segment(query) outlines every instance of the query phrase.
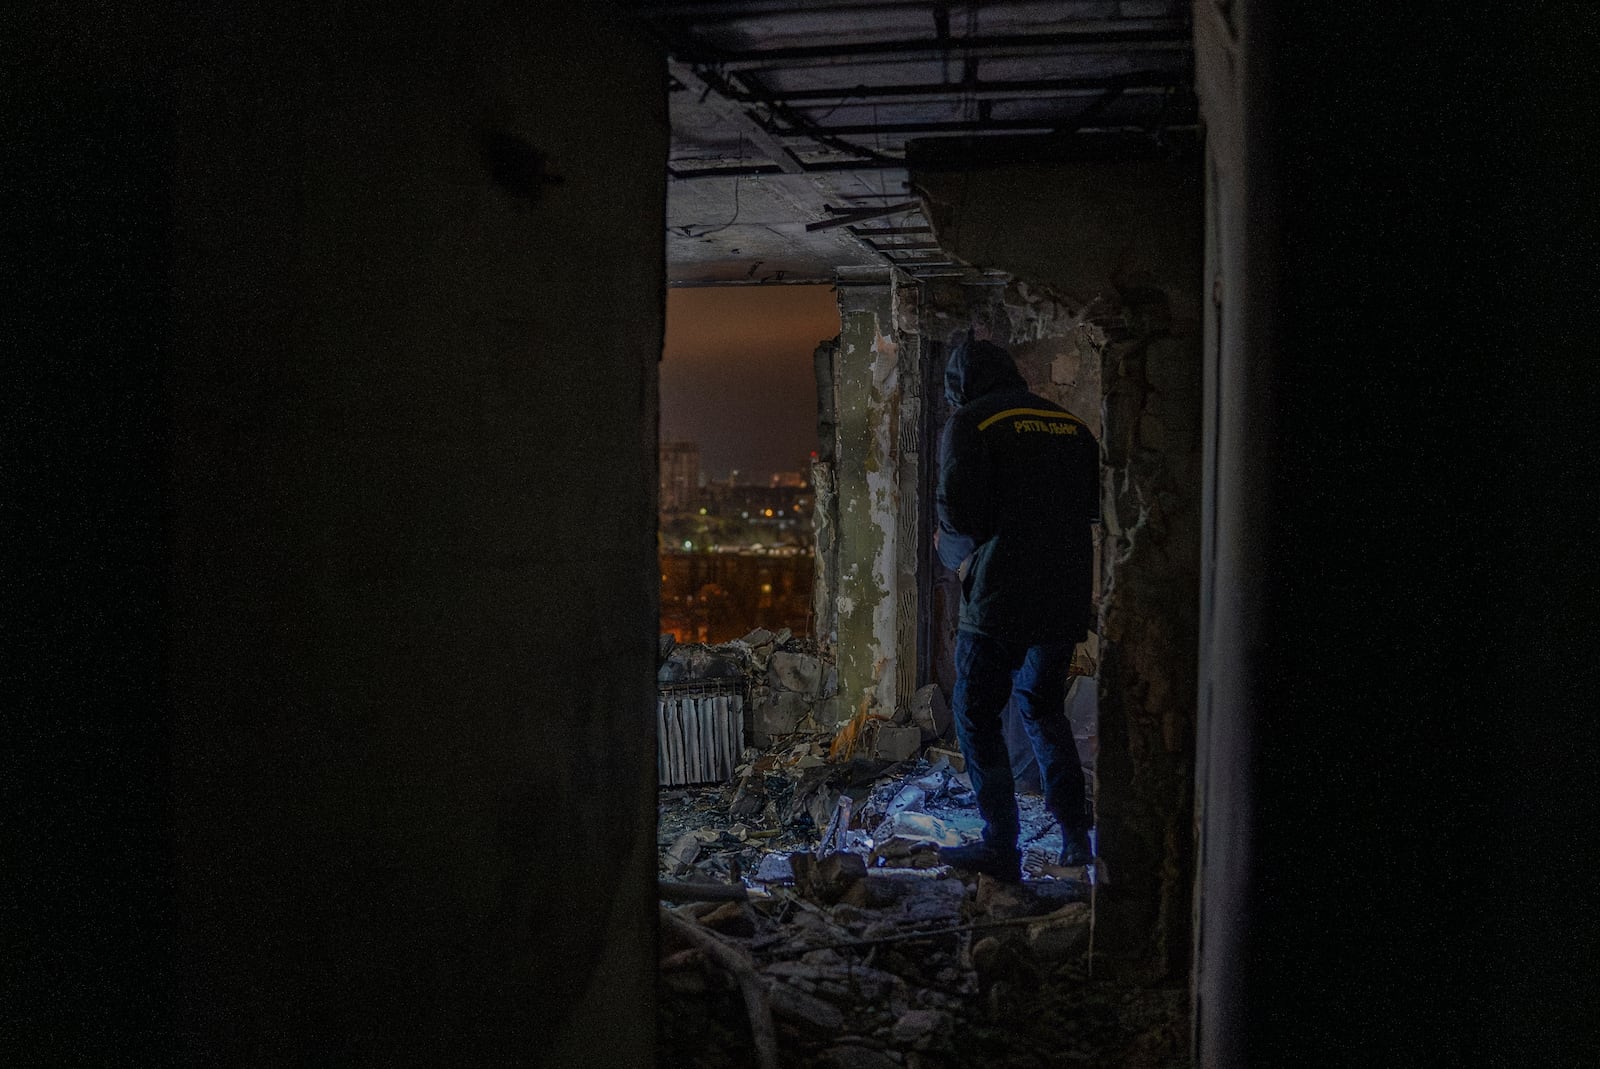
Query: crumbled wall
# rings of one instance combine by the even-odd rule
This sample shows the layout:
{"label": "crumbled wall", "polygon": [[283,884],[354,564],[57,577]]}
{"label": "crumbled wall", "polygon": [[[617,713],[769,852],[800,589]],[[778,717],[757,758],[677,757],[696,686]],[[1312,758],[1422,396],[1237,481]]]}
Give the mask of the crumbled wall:
{"label": "crumbled wall", "polygon": [[745,744],[764,750],[786,737],[797,734],[823,734],[831,732],[841,716],[838,670],[831,656],[813,640],[794,637],[786,628],[775,633],[758,627],[738,641],[714,645],[684,644],[669,647],[657,672],[658,685],[669,686],[736,681],[747,698]]}
{"label": "crumbled wall", "polygon": [[[1095,900],[1096,956],[1106,967],[1145,980],[1181,975],[1186,963],[1193,864],[1192,786],[1198,586],[1199,422],[1200,189],[1188,166],[1156,163],[1074,163],[914,174],[941,246],[974,266],[999,275],[987,293],[953,293],[945,303],[947,328],[978,327],[1014,351],[1029,386],[1091,422],[1102,443],[1106,537],[1099,562],[1101,612],[1096,815],[1103,866]],[[1165,305],[1164,317],[1147,314],[1150,302]]]}

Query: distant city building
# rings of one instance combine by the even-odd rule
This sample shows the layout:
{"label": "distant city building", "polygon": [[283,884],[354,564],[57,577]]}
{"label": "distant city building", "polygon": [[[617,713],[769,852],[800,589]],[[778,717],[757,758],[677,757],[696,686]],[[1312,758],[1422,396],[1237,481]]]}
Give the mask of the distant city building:
{"label": "distant city building", "polygon": [[659,507],[662,512],[689,509],[698,500],[700,481],[700,452],[697,442],[663,442],[660,447],[660,470]]}
{"label": "distant city building", "polygon": [[781,472],[773,473],[771,477],[771,486],[775,488],[806,488],[808,484],[805,473],[797,471],[791,472]]}

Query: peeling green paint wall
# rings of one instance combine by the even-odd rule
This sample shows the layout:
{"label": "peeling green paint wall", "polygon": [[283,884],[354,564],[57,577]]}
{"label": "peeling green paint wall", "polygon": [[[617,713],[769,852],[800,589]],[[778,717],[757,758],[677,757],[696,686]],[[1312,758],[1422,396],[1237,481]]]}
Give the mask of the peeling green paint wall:
{"label": "peeling green paint wall", "polygon": [[898,499],[899,346],[892,325],[892,293],[887,272],[840,281],[841,334],[839,358],[838,551],[837,601],[840,695],[846,715],[856,713],[864,703],[892,712],[895,706],[896,538]]}

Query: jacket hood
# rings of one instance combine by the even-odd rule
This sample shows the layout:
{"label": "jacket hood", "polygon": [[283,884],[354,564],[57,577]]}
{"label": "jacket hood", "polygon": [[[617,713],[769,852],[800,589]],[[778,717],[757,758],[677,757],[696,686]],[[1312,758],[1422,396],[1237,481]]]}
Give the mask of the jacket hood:
{"label": "jacket hood", "polygon": [[1026,384],[1008,351],[988,341],[976,340],[958,346],[952,353],[945,371],[945,394],[952,408],[958,408],[986,394],[1004,389],[1026,390]]}

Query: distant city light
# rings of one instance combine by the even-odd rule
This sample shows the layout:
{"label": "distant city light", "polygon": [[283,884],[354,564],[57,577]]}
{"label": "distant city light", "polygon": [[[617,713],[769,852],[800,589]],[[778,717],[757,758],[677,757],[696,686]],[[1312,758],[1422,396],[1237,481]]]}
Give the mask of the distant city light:
{"label": "distant city light", "polygon": [[689,540],[685,540],[683,544],[683,548],[687,550],[693,550],[693,543]]}
{"label": "distant city light", "polygon": [[699,508],[699,515],[707,515],[707,508],[703,507]]}

